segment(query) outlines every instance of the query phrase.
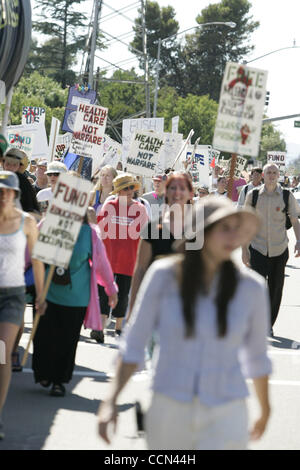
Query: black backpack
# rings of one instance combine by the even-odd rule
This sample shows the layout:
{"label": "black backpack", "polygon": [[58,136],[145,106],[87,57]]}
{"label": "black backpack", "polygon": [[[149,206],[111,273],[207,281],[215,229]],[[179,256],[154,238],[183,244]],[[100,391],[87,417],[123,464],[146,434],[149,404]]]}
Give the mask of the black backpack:
{"label": "black backpack", "polygon": [[[285,206],[285,207],[283,210],[284,213],[285,211],[286,218],[286,222],[285,226],[288,231],[292,226],[292,224],[290,218],[288,214],[288,204],[290,191],[287,189],[283,189],[283,198]],[[257,203],[258,197],[259,189],[254,189],[252,192],[252,202],[251,206],[255,208]]]}

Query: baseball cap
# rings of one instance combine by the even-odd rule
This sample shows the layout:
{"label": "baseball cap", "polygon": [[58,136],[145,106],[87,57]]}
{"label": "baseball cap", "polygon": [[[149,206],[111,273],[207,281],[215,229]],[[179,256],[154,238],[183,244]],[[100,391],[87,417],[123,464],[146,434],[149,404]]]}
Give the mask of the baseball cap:
{"label": "baseball cap", "polygon": [[153,180],[160,181],[166,181],[167,179],[167,175],[165,174],[156,174],[158,175],[154,175],[152,178]]}
{"label": "baseball cap", "polygon": [[45,174],[60,173],[67,173],[68,171],[68,170],[65,164],[61,162],[57,161],[52,161],[48,166],[48,168]]}
{"label": "baseball cap", "polygon": [[18,192],[19,194],[20,190],[19,185],[19,180],[16,174],[12,172],[8,171],[0,171],[0,188],[5,188],[12,189]]}
{"label": "baseball cap", "polygon": [[48,161],[44,159],[40,160],[37,162],[36,163],[37,166],[43,166],[47,167],[48,165]]}

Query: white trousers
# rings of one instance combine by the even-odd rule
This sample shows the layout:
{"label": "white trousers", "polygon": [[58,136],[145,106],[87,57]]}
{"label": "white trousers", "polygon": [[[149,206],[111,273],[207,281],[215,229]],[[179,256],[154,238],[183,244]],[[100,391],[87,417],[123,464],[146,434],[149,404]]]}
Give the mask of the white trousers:
{"label": "white trousers", "polygon": [[146,416],[146,437],[149,450],[246,450],[249,436],[248,429],[248,417],[247,408],[245,400],[235,400],[223,405],[209,407],[202,405],[196,396],[191,403],[180,402],[160,393],[154,393],[151,404]]}

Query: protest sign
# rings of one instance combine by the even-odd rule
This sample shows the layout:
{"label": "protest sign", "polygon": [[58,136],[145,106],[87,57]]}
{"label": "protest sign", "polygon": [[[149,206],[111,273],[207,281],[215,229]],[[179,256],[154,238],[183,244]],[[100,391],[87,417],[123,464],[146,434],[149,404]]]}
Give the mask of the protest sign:
{"label": "protest sign", "polygon": [[210,165],[214,160],[215,164],[218,160],[221,152],[212,148],[210,148],[210,152],[209,159]]}
{"label": "protest sign", "polygon": [[37,124],[41,124],[45,125],[45,108],[41,107],[25,106],[23,106],[22,111],[22,125]]}
{"label": "protest sign", "polygon": [[6,129],[7,133],[7,140],[10,148],[17,148],[25,152],[29,159],[32,158],[34,137],[31,131],[27,132],[23,130],[19,132],[13,132],[8,128]]}
{"label": "protest sign", "polygon": [[209,186],[209,161],[211,146],[203,145],[197,145],[194,150],[194,146],[189,145],[186,151],[186,161],[189,161],[193,153],[194,153],[192,160],[189,164],[188,170],[192,177],[193,184],[196,185],[202,184],[203,185]]}
{"label": "protest sign", "polygon": [[172,119],[172,133],[178,133],[179,120],[179,116],[174,116]]}
{"label": "protest sign", "polygon": [[61,159],[64,155],[70,146],[73,135],[74,134],[68,133],[64,133],[66,134],[57,135],[56,139],[55,150],[53,159]]}
{"label": "protest sign", "polygon": [[97,156],[93,158],[93,174],[100,168],[106,165],[109,165],[116,168],[118,163],[122,158],[122,145],[114,140],[109,136],[105,134],[103,138],[103,142],[101,150]]}
{"label": "protest sign", "polygon": [[164,147],[164,135],[152,132],[137,131],[133,139],[130,149],[129,155],[126,163],[127,171],[131,173],[147,177],[152,176],[158,171],[158,164],[160,159],[160,155],[163,151]]}
{"label": "protest sign", "polygon": [[168,168],[171,168],[173,164],[174,159],[174,155],[177,155],[180,150],[181,146],[182,146],[183,136],[182,134],[174,133],[164,133],[164,143],[165,141],[164,150],[160,157],[160,164],[162,171]]}
{"label": "protest sign", "polygon": [[20,148],[18,141],[18,139],[22,141],[24,136],[26,141],[26,137],[31,136],[31,141],[27,140],[27,144],[32,146],[32,150],[25,150],[29,158],[36,159],[49,159],[49,153],[48,144],[45,126],[42,124],[27,124],[29,125],[24,125],[8,126],[6,129],[6,135],[10,146]]}
{"label": "protest sign", "polygon": [[191,129],[188,136],[185,141],[182,142],[182,145],[180,149],[172,163],[171,168],[173,170],[180,170],[182,165],[182,161],[184,161],[186,160],[185,155],[185,151],[187,146],[190,144],[192,136],[194,135],[194,131],[195,130]]}
{"label": "protest sign", "polygon": [[267,152],[267,163],[272,163],[276,164],[279,168],[280,176],[283,177],[285,173],[286,167],[286,152],[276,151],[271,151]]}
{"label": "protest sign", "polygon": [[[242,157],[237,155],[234,170],[233,177],[238,179],[238,178],[242,177],[242,173],[244,170],[247,163],[247,158]],[[229,159],[225,161],[226,163],[226,167],[222,176],[229,177],[230,172],[231,160],[232,159]]]}
{"label": "protest sign", "polygon": [[49,159],[50,161],[54,160],[56,152],[57,141],[59,130],[60,125],[60,121],[52,116],[50,135],[49,142]]}
{"label": "protest sign", "polygon": [[158,133],[163,133],[164,129],[164,118],[140,118],[138,119],[127,119],[123,120],[122,129],[122,157],[123,167],[126,167],[126,163],[130,148],[132,140],[134,136],[137,131],[152,131]]}
{"label": "protest sign", "polygon": [[267,72],[263,70],[257,69],[234,63],[227,63],[222,84],[218,112],[213,141],[213,147],[217,149],[236,154],[246,155],[254,157],[258,155],[263,113],[265,103]]}
{"label": "protest sign", "polygon": [[69,88],[69,92],[62,126],[62,130],[66,132],[73,132],[76,115],[77,108],[79,102],[88,104],[94,104],[96,100],[96,91],[92,90],[87,87],[79,87],[78,85]]}
{"label": "protest sign", "polygon": [[80,101],[76,113],[76,117],[74,125],[74,130],[70,148],[70,152],[82,156],[92,158],[96,156],[101,147],[107,121],[108,109],[97,105],[90,105]]}
{"label": "protest sign", "polygon": [[47,211],[45,219],[39,233],[38,239],[34,247],[32,257],[38,259],[47,264],[52,265],[59,266],[65,269],[68,267],[77,238],[88,206],[92,185],[89,181],[67,174],[60,174],[59,178],[55,187],[54,194]]}

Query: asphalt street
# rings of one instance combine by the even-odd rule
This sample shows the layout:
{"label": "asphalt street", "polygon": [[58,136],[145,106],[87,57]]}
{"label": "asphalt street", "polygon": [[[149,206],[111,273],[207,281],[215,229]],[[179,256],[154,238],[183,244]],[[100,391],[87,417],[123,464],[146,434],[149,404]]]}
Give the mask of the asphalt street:
{"label": "asphalt street", "polygon": [[[135,403],[138,399],[146,410],[150,399],[149,385],[151,375],[149,371],[143,371],[135,375],[122,393],[119,400],[119,421],[116,434],[110,446],[105,445],[103,441],[98,438],[96,414],[100,401],[107,395],[118,350],[118,343],[114,337],[111,323],[107,331],[104,345],[96,344],[89,336],[89,330],[83,329],[77,352],[76,365],[73,380],[67,387],[67,395],[62,398],[49,397],[49,391],[33,383],[30,355],[23,373],[13,373],[12,382],[3,415],[6,433],[6,439],[0,443],[0,450],[39,450],[142,450],[146,448],[144,437],[138,433],[135,416]],[[269,340],[269,353],[273,363],[273,373],[270,379],[270,388],[272,412],[268,428],[261,440],[250,445],[252,450],[300,450],[300,279],[300,259],[296,259],[293,254],[294,234],[290,230],[290,256],[286,270],[286,278],[282,306],[274,330],[275,337]],[[20,352],[26,347],[32,323],[31,308],[27,307],[25,318],[25,331],[20,344]],[[250,423],[256,418],[258,412],[256,400],[252,397],[252,384],[249,383],[250,396],[248,400]]]}

